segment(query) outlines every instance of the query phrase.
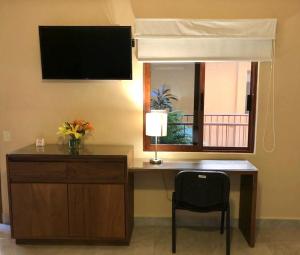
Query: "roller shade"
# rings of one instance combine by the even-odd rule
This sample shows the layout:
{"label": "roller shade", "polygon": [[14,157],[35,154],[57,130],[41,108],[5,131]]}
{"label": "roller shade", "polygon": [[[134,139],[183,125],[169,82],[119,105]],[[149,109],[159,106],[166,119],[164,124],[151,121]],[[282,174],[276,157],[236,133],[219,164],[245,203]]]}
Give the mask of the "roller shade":
{"label": "roller shade", "polygon": [[200,20],[166,19],[136,19],[136,30],[135,37],[137,40],[137,57],[139,61],[212,61],[240,60],[263,61],[271,61],[273,56],[273,47],[275,39],[277,19],[258,19],[236,20]]}

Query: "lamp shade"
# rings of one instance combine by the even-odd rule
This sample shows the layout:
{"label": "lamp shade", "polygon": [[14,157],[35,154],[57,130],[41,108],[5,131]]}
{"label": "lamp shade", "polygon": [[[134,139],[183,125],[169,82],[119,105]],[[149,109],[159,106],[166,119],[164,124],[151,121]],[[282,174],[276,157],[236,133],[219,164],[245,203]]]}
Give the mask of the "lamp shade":
{"label": "lamp shade", "polygon": [[167,119],[168,115],[167,111],[163,110],[153,110],[149,113],[146,113],[146,135],[149,136],[167,136]]}

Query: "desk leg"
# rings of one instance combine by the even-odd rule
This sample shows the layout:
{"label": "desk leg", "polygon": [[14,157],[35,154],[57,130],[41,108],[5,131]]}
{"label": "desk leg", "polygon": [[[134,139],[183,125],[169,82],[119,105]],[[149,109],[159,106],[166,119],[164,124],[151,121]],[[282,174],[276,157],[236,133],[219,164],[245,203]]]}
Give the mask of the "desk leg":
{"label": "desk leg", "polygon": [[257,173],[252,174],[242,174],[240,182],[240,197],[239,220],[239,227],[241,231],[248,243],[250,247],[255,247],[256,223],[256,209],[257,187]]}

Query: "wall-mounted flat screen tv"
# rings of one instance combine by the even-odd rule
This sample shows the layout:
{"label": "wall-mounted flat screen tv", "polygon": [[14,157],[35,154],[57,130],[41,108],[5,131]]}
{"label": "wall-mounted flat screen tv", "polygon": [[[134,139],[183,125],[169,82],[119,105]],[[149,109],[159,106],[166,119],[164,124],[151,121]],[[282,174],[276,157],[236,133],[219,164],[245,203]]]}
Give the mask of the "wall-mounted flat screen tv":
{"label": "wall-mounted flat screen tv", "polygon": [[41,55],[42,75],[43,79],[88,79],[111,80],[128,80],[132,79],[132,46],[131,27],[127,26],[39,26],[40,47]]}

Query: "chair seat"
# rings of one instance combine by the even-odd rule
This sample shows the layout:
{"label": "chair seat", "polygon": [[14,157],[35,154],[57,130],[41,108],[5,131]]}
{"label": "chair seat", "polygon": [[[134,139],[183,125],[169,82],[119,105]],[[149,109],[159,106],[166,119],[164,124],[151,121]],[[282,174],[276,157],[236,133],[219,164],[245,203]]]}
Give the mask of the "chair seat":
{"label": "chair seat", "polygon": [[175,200],[175,208],[178,209],[187,210],[195,212],[208,212],[223,211],[224,209],[224,205],[222,204],[218,204],[202,207],[195,206],[184,202],[176,202]]}

